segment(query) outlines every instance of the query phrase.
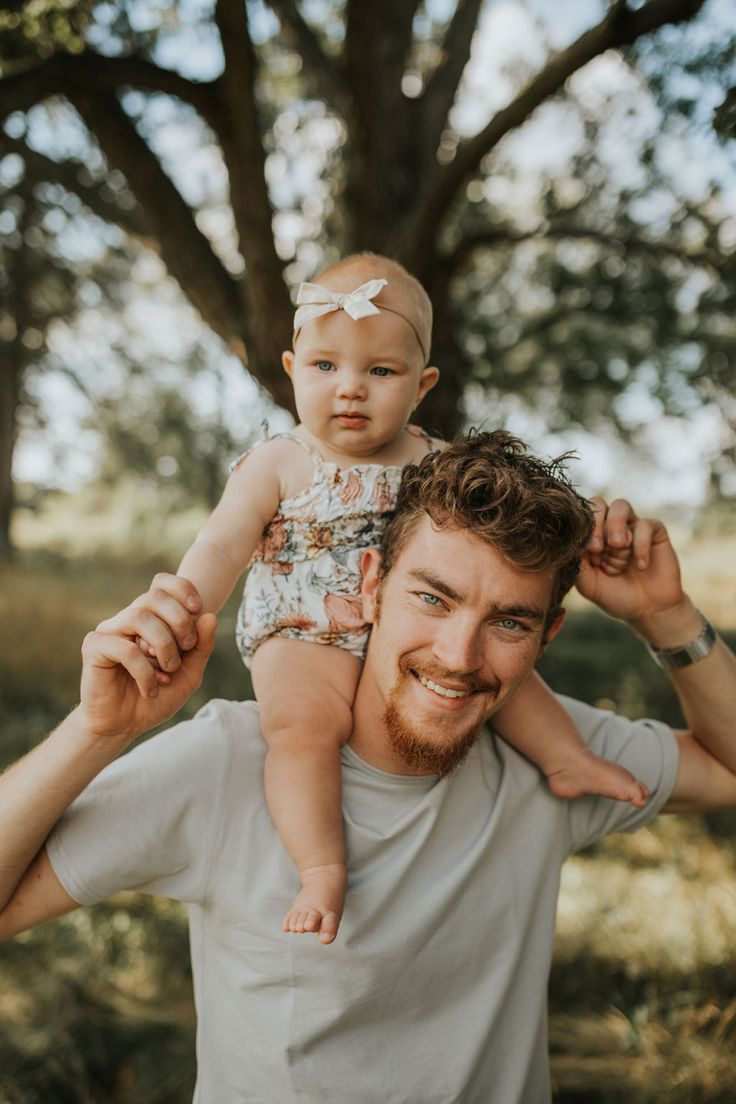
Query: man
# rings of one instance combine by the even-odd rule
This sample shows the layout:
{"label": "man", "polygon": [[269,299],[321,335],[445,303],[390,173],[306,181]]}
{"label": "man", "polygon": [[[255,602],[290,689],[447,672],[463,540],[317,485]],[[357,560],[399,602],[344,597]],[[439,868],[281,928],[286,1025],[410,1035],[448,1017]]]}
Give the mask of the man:
{"label": "man", "polygon": [[[343,759],[346,832],[351,876],[346,915],[338,942],[327,950],[312,938],[279,933],[276,922],[293,892],[294,872],[268,817],[261,785],[263,749],[254,703],[213,702],[193,720],[149,741],[96,776],[134,737],[178,708],[197,683],[213,641],[213,617],[193,618],[199,602],[189,582],[171,577],[86,638],[81,705],[45,743],[7,773],[0,786],[0,934],[8,935],[126,887],[166,894],[189,903],[198,1026],[199,1104],[300,1101],[352,1104],[543,1104],[550,1100],[546,1042],[546,996],[560,868],[568,854],[612,831],[633,829],[660,812],[736,805],[736,660],[686,598],[666,531],[617,502],[595,524],[599,551],[585,556],[577,585],[604,610],[629,622],[670,669],[691,730],[677,734],[655,721],[630,722],[572,701],[566,703],[586,742],[645,781],[651,794],[645,809],[590,796],[570,803],[552,796],[537,769],[482,725],[522,682],[563,621],[560,604],[591,533],[591,513],[557,469],[529,457],[516,439],[499,433],[474,435],[408,469],[382,554],[366,552],[363,602],[374,627],[354,707],[354,730]],[[603,546],[627,546],[629,530],[633,557],[623,574],[609,575]],[[173,675],[155,671],[133,641],[147,639]]]}

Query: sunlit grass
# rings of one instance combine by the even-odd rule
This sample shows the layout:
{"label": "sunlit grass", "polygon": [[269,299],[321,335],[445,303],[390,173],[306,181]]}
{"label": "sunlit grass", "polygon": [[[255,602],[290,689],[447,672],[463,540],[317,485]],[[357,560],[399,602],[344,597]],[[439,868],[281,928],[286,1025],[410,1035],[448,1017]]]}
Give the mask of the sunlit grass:
{"label": "sunlit grass", "polygon": [[695,818],[662,817],[652,826],[632,836],[612,836],[588,855],[572,858],[564,868],[551,992],[552,1011],[550,1033],[553,1072],[560,1101],[635,1101],[639,1104],[686,1104],[736,1100],[736,1064],[733,1059],[736,1036],[736,944],[736,874],[733,849],[714,842],[702,821]]}

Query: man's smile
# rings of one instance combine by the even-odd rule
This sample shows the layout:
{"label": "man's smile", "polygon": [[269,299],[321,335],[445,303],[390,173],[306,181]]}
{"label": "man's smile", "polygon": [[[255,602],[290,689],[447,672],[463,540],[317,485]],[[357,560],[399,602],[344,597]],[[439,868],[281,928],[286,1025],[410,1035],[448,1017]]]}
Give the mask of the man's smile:
{"label": "man's smile", "polygon": [[452,689],[441,685],[420,674],[413,672],[423,686],[444,697],[449,698],[459,698],[468,696],[475,691],[469,689],[459,690]]}
{"label": "man's smile", "polygon": [[427,660],[418,664],[411,661],[409,657],[403,657],[399,665],[401,673],[423,688],[423,692],[427,692],[435,703],[435,708],[442,710],[448,707],[458,708],[480,694],[489,695],[495,700],[501,689],[501,685],[497,680],[488,681],[475,674],[447,670]]}

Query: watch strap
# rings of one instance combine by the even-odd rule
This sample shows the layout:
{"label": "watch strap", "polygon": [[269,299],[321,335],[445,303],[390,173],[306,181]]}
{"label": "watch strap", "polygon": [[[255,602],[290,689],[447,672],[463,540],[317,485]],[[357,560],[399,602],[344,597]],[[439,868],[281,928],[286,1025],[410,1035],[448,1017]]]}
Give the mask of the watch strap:
{"label": "watch strap", "polygon": [[700,613],[703,623],[702,631],[690,642],[680,647],[668,649],[658,649],[648,644],[646,646],[651,656],[660,668],[667,671],[677,669],[688,666],[707,656],[713,648],[717,638],[716,631],[710,622]]}

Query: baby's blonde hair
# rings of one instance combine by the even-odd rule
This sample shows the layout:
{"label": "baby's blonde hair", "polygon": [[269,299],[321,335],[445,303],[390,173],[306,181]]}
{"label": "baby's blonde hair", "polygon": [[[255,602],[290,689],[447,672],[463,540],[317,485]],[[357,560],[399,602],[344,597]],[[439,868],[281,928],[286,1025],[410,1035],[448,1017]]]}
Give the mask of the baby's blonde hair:
{"label": "baby's blonde hair", "polygon": [[386,256],[367,251],[350,255],[321,271],[314,279],[317,283],[332,282],[337,278],[334,291],[349,291],[353,289],[351,278],[362,280],[384,277],[389,282],[376,299],[377,306],[383,301],[388,308],[392,307],[392,299],[398,299],[402,309],[396,311],[403,316],[415,330],[421,348],[428,364],[431,342],[433,313],[431,301],[423,286],[400,262]]}

